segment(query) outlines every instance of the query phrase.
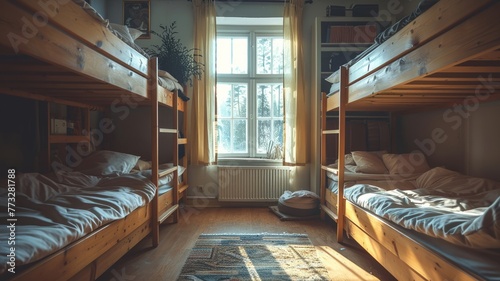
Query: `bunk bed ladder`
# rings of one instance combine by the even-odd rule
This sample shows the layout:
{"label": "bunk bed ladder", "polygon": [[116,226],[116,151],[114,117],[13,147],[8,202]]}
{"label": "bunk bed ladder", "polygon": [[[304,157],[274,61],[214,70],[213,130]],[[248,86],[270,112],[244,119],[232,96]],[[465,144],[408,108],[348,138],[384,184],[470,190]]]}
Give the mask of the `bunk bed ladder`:
{"label": "bunk bed ladder", "polygon": [[[327,97],[324,92],[322,96],[321,123],[321,153],[320,192],[322,215],[326,214],[334,220],[337,224],[337,241],[342,243],[343,237],[345,206],[345,199],[343,198],[345,157],[345,128],[346,106],[348,94],[348,90],[347,85],[348,81],[347,77],[348,71],[346,66],[341,66],[340,71],[340,89],[338,106],[339,114],[339,125],[337,130],[328,130],[326,123],[327,107]],[[326,175],[327,171],[338,175],[338,192],[336,196],[335,212],[326,205]],[[327,136],[329,135],[338,135],[338,141],[337,153],[338,159],[338,168],[335,169],[328,167],[326,148]]]}
{"label": "bunk bed ladder", "polygon": [[159,112],[159,107],[157,91],[158,83],[158,59],[155,57],[150,59],[148,73],[150,74],[151,78],[148,85],[148,93],[151,99],[151,125],[152,127],[151,134],[152,172],[151,180],[157,188],[155,193],[151,210],[152,216],[152,241],[153,247],[157,247],[159,244],[159,236],[158,209],[158,195],[159,169],[159,124],[158,120]]}
{"label": "bunk bed ladder", "polygon": [[337,242],[343,242],[345,211],[344,186],[345,158],[346,124],[346,107],[348,100],[348,69],[345,65],[340,67],[340,79],[339,102],[339,123],[338,146],[338,183],[337,206],[337,213],[338,217],[337,224]]}

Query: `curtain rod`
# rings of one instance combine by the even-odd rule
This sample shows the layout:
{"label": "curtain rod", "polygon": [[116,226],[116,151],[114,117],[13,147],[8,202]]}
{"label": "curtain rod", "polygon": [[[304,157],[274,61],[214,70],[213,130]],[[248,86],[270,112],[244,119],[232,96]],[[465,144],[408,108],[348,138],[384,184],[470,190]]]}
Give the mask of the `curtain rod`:
{"label": "curtain rod", "polygon": [[[278,3],[289,2],[289,0],[215,0],[218,2],[226,2],[233,1],[233,2],[237,1],[249,3],[250,2],[257,2],[274,3]],[[308,4],[312,4],[313,2],[313,0],[305,0],[304,3]],[[191,2],[193,0],[187,0]]]}

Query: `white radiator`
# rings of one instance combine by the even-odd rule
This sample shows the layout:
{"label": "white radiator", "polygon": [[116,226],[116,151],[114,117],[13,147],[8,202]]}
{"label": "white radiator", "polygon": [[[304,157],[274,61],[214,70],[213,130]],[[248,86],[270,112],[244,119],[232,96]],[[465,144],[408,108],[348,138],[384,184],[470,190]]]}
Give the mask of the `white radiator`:
{"label": "white radiator", "polygon": [[276,201],[290,186],[291,167],[248,167],[226,166],[218,166],[219,195],[217,200],[222,201],[244,201],[249,202],[262,201]]}

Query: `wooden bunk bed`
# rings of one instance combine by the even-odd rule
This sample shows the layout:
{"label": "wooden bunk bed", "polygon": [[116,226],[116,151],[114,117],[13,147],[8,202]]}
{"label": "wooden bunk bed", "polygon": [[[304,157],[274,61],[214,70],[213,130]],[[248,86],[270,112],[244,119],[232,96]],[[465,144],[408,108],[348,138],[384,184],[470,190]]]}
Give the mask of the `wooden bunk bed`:
{"label": "wooden bunk bed", "polygon": [[[177,113],[185,108],[184,102],[177,98],[177,93],[158,86],[158,71],[156,58],[149,59],[114,35],[107,27],[73,1],[56,1],[50,2],[22,0],[18,1],[4,1],[0,16],[0,33],[3,37],[0,41],[0,59],[2,78],[0,82],[0,94],[48,102],[55,102],[88,109],[101,109],[138,104],[151,106],[152,183],[157,187],[161,177],[173,173],[174,181],[172,190],[159,196],[157,188],[155,197],[150,203],[133,211],[124,218],[105,225],[43,259],[17,269],[15,274],[5,272],[0,278],[12,280],[94,280],[136,244],[148,235],[152,235],[153,247],[159,244],[159,224],[169,218],[176,222],[178,214],[178,201],[177,156],[172,168],[159,172],[159,133],[175,134],[174,155],[177,155]],[[173,107],[175,128],[159,128],[158,117],[159,106]],[[77,139],[63,138],[57,142],[89,140],[83,136]]]}
{"label": "wooden bunk bed", "polygon": [[[388,39],[354,62],[342,66],[332,76],[338,83],[328,95],[323,93],[322,102],[321,161],[321,209],[337,223],[337,238],[339,242],[343,241],[344,231],[364,248],[399,280],[488,280],[488,278],[465,269],[456,263],[453,257],[447,257],[399,227],[344,198],[345,150],[345,127],[346,111],[375,111],[400,112],[449,107],[466,102],[475,103],[494,100],[500,98],[500,89],[497,82],[500,75],[500,27],[499,22],[500,2],[485,0],[474,1],[441,0]],[[338,135],[338,169],[330,168],[326,155],[327,135]],[[325,126],[327,112],[338,111],[339,119],[338,129],[332,130]],[[334,193],[326,188],[326,173],[338,174],[338,192]]]}

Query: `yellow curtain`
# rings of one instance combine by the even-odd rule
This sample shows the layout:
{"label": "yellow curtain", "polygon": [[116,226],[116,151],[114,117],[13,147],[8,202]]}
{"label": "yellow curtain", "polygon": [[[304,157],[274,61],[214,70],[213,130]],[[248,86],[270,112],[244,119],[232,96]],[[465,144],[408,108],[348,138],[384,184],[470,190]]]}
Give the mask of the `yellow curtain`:
{"label": "yellow curtain", "polygon": [[215,163],[216,157],[214,133],[215,115],[215,94],[216,76],[215,71],[216,49],[216,14],[214,1],[193,0],[194,17],[195,21],[194,26],[194,48],[198,50],[205,67],[201,80],[194,79],[193,88],[193,95],[191,103],[191,119],[189,138],[190,147],[189,156],[192,164],[203,164],[205,165]]}
{"label": "yellow curtain", "polygon": [[291,0],[285,3],[284,16],[284,22],[283,26],[284,30],[284,90],[285,112],[284,149],[284,165],[302,165],[308,163],[307,130],[307,122],[306,105],[304,85],[304,69],[302,45],[302,13],[304,4],[304,0]]}

